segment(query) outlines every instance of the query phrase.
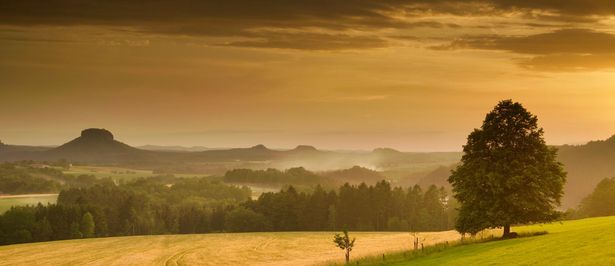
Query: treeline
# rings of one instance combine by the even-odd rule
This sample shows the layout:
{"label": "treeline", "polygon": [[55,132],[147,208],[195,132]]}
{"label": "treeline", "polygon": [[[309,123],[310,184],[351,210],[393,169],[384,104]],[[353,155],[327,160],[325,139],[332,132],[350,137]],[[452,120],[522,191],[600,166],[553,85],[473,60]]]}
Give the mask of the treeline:
{"label": "treeline", "polygon": [[201,233],[224,230],[224,221],[215,217],[222,217],[228,206],[234,206],[249,199],[251,195],[250,189],[246,187],[229,186],[217,181],[209,181],[204,178],[182,179],[170,177],[152,177],[121,185],[110,183],[100,184],[87,188],[74,188],[62,191],[59,196],[56,204],[19,207],[13,207],[0,217],[0,244],[6,244],[91,237],[188,233]]}
{"label": "treeline", "polygon": [[[404,190],[400,187],[392,188],[388,182],[382,181],[372,186],[363,183],[357,186],[346,184],[342,186],[336,191],[327,191],[317,186],[312,193],[299,193],[292,187],[276,193],[264,193],[257,200],[244,203],[241,207],[246,209],[241,211],[254,217],[255,221],[261,221],[265,229],[257,231],[306,231],[340,230],[344,229],[368,231],[438,231],[452,228],[454,217],[454,206],[449,200],[444,189],[431,186],[425,192],[418,186]],[[240,228],[233,228],[237,231],[247,231]]]}
{"label": "treeline", "polygon": [[210,181],[205,178],[182,179],[169,177],[160,177],[137,180],[123,185],[100,184],[87,188],[74,188],[60,192],[57,204],[20,207],[14,207],[0,217],[0,244],[7,244],[89,237],[136,235],[223,232],[283,231],[362,230],[400,230],[425,231],[451,229],[455,207],[448,201],[443,189],[433,186],[423,192],[418,186],[409,189],[393,188],[384,180],[370,187],[364,184],[356,186],[346,184],[337,190],[326,190],[317,185],[311,193],[299,192],[292,186],[275,193],[264,193],[256,200],[250,200],[251,191],[246,187],[229,186],[217,181]]}
{"label": "treeline", "polygon": [[0,164],[0,194],[20,194],[43,193],[54,193],[66,188],[77,187],[86,187],[101,183],[108,182],[108,180],[102,179],[98,179],[92,175],[82,175],[76,176],[63,174],[61,170],[65,165],[65,161],[61,161],[53,163],[36,163],[32,161],[21,161],[23,162],[5,163]]}

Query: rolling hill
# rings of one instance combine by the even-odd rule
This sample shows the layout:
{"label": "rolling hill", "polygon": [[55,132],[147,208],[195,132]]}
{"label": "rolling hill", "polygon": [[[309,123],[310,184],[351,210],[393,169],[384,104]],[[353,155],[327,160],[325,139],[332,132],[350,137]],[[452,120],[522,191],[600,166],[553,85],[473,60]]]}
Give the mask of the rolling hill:
{"label": "rolling hill", "polygon": [[597,141],[592,141],[584,145],[566,145],[559,147],[558,158],[563,163],[568,174],[567,183],[565,187],[565,197],[563,203],[564,206],[572,207],[579,203],[581,199],[588,195],[602,179],[607,178],[615,177],[615,135],[608,139]]}
{"label": "rolling hill", "polygon": [[[151,170],[163,173],[208,174],[220,175],[231,169],[238,168],[261,169],[271,168],[284,169],[300,167],[315,171],[327,171],[350,168],[359,166],[384,172],[383,176],[388,179],[396,179],[390,175],[409,176],[408,180],[400,179],[400,184],[407,185],[419,184],[425,187],[433,184],[446,186],[450,170],[461,158],[461,152],[440,152],[424,153],[402,152],[388,148],[381,148],[370,151],[332,151],[320,150],[312,146],[301,145],[289,150],[278,150],[270,149],[263,145],[257,145],[247,148],[216,149],[200,151],[170,150],[146,150],[133,147],[116,140],[111,132],[104,129],[87,129],[82,131],[80,136],[58,147],[37,147],[0,144],[0,161],[31,160],[49,160],[67,159],[73,162],[120,166]],[[568,176],[562,208],[576,207],[581,200],[592,191],[596,184],[604,178],[615,176],[615,136],[606,140],[590,142],[584,145],[569,145],[559,146],[558,159],[563,163]]]}
{"label": "rolling hill", "polygon": [[[567,174],[567,181],[564,187],[564,196],[562,200],[562,208],[569,208],[577,207],[581,200],[593,191],[595,187],[602,179],[607,178],[615,177],[615,135],[606,140],[592,141],[583,145],[569,145],[557,146],[558,150],[558,160],[562,163]],[[427,186],[433,184],[440,186],[450,187],[447,180],[454,165],[437,167],[437,169],[424,173],[421,178],[411,177],[417,179],[416,183],[422,186]]]}
{"label": "rolling hill", "polygon": [[114,139],[113,134],[105,129],[87,129],[82,131],[80,136],[60,146],[43,152],[45,158],[56,159],[66,159],[72,161],[97,161],[101,162],[126,161],[133,161],[139,159],[146,159],[148,155],[154,154],[151,152],[135,148]]}
{"label": "rolling hill", "polygon": [[160,167],[173,167],[191,171],[201,172],[219,168],[226,169],[240,167],[258,169],[262,169],[270,167],[283,169],[300,166],[319,171],[348,168],[358,165],[378,169],[401,168],[415,164],[438,165],[454,163],[460,158],[460,153],[411,153],[401,152],[390,149],[377,149],[371,152],[324,151],[308,145],[300,145],[293,149],[287,150],[278,150],[270,149],[261,144],[246,148],[214,149],[199,151],[173,150],[146,150],[133,147],[116,140],[110,131],[103,129],[87,129],[82,131],[80,136],[58,147],[40,147],[5,145],[0,145],[0,161],[33,160],[50,160],[67,159],[74,162],[93,164],[109,164],[139,167],[154,170]]}

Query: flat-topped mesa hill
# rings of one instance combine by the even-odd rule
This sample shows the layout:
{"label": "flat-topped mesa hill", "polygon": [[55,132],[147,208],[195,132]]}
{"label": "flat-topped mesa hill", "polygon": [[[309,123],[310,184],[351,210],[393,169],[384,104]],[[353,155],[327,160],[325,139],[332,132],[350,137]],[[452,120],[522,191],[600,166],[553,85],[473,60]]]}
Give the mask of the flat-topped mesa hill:
{"label": "flat-topped mesa hill", "polygon": [[113,134],[109,131],[105,129],[90,128],[82,131],[80,136],[56,148],[46,151],[44,157],[49,158],[62,158],[77,161],[113,161],[129,159],[139,157],[148,153],[147,151],[141,150],[115,140]]}
{"label": "flat-topped mesa hill", "polygon": [[58,153],[66,152],[89,153],[119,153],[140,151],[140,150],[115,140],[113,135],[109,130],[90,128],[82,131],[80,137],[79,137],[52,150],[51,151]]}
{"label": "flat-topped mesa hill", "polygon": [[318,151],[314,146],[308,145],[299,145],[293,150],[298,151]]}
{"label": "flat-topped mesa hill", "polygon": [[56,148],[45,147],[7,145],[0,146],[0,161],[33,160],[50,160],[67,159],[74,162],[89,163],[137,164],[149,166],[163,164],[188,163],[254,161],[266,161],[283,160],[287,157],[320,155],[325,153],[311,146],[301,145],[291,150],[278,150],[270,149],[261,144],[246,148],[216,149],[190,152],[165,150],[167,151],[147,150],[136,148],[116,140],[114,136],[108,129],[90,128],[82,131],[80,136]]}

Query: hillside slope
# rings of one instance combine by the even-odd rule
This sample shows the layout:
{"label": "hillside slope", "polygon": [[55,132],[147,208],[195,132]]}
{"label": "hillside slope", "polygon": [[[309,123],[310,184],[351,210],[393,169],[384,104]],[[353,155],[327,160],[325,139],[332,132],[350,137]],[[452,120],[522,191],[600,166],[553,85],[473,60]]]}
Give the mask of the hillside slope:
{"label": "hillside slope", "polygon": [[[410,260],[404,260],[400,255],[397,261],[392,259],[387,263],[375,262],[376,265],[615,265],[615,226],[615,216],[568,221],[543,225],[524,226],[513,228],[515,232],[534,231],[549,231],[545,235],[467,245],[449,248],[443,251]],[[368,261],[359,263],[363,265],[369,265]]]}
{"label": "hillside slope", "polygon": [[592,141],[584,145],[579,145],[575,146],[567,145],[559,147],[558,158],[564,165],[568,175],[567,183],[565,187],[565,196],[563,201],[563,205],[569,207],[576,207],[580,200],[592,192],[595,187],[602,179],[607,178],[615,177],[615,135],[608,139],[600,141]]}

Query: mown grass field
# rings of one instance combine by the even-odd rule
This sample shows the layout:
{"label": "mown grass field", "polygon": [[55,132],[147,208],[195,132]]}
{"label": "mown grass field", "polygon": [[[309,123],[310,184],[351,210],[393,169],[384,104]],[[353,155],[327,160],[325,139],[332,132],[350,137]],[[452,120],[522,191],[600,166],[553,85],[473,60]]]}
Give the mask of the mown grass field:
{"label": "mown grass field", "polygon": [[13,206],[34,205],[38,204],[39,202],[43,204],[51,203],[55,203],[57,199],[58,194],[26,194],[22,195],[0,196],[0,215],[8,210]]}
{"label": "mown grass field", "polygon": [[541,225],[523,226],[512,229],[517,232],[547,231],[549,233],[544,235],[505,240],[500,240],[452,247],[446,248],[442,251],[410,259],[404,258],[403,254],[387,254],[384,262],[380,256],[359,261],[359,265],[594,265],[615,265],[615,216],[570,221]]}
{"label": "mown grass field", "polygon": [[[103,238],[60,241],[0,246],[0,264],[5,265],[311,265],[318,264],[325,265],[333,261],[343,261],[343,251],[335,247],[332,241],[334,232],[283,232],[279,233],[250,233],[144,236]],[[412,244],[409,233],[384,232],[380,233],[357,232],[350,235],[356,237],[356,247],[352,253],[353,257],[360,257],[398,251],[408,249]],[[421,233],[427,244],[458,239],[459,235],[453,231]]]}

